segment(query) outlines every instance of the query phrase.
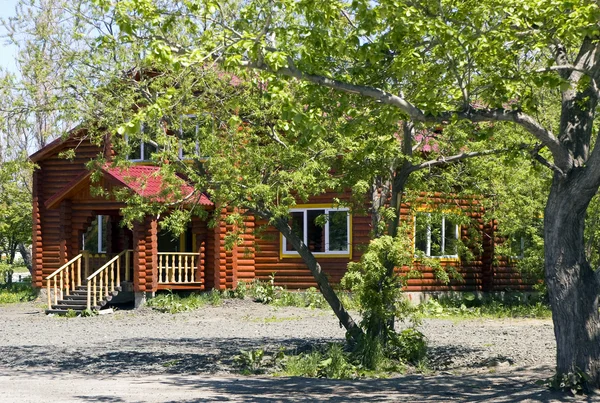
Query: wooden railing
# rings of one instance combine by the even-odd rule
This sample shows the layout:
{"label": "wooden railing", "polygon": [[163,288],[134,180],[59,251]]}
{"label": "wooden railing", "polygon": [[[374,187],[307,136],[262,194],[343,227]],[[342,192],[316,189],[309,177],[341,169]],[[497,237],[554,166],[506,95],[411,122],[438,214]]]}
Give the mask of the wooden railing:
{"label": "wooden railing", "polygon": [[125,250],[112,258],[96,271],[87,277],[87,308],[95,307],[99,301],[108,296],[115,291],[115,287],[119,287],[121,282],[121,261],[124,256],[125,275],[128,282],[130,269],[130,256],[131,250]]}
{"label": "wooden railing", "polygon": [[63,299],[64,295],[69,295],[76,287],[81,285],[82,275],[82,259],[85,255],[84,253],[80,253],[51,274],[46,278],[47,292],[47,297],[48,309],[51,309],[52,305],[52,299],[56,305],[59,299]]}
{"label": "wooden railing", "polygon": [[163,284],[179,284],[200,282],[196,277],[196,269],[199,257],[199,253],[176,252],[158,252],[158,283]]}

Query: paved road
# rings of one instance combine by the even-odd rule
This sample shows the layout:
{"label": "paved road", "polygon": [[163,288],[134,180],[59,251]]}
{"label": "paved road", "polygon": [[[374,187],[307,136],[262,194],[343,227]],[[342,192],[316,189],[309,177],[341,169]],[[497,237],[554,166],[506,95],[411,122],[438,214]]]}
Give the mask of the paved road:
{"label": "paved road", "polygon": [[[494,402],[498,403],[521,402],[542,402],[547,403],[582,400],[557,395],[535,385],[531,380],[531,374],[517,372],[510,375],[479,374],[457,377],[451,374],[426,377],[419,375],[410,375],[388,379],[348,380],[344,381],[321,379],[259,377],[218,377],[202,375],[150,375],[134,376],[82,375],[61,371],[28,371],[17,373],[5,368],[0,368],[0,402],[6,403],[75,402],[162,403],[225,402],[400,402]],[[589,402],[597,399],[593,397],[582,399]]]}

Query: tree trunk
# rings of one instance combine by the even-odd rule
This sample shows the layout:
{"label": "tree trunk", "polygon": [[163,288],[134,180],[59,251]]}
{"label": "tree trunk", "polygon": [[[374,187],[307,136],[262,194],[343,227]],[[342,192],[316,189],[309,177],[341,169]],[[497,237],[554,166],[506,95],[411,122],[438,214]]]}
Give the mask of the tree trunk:
{"label": "tree trunk", "polygon": [[33,275],[32,268],[32,264],[31,253],[29,249],[22,243],[19,243],[18,247],[24,262],[30,273]]}
{"label": "tree trunk", "polygon": [[287,221],[283,219],[276,219],[274,225],[286,238],[289,241],[308,267],[316,281],[319,289],[323,296],[330,306],[342,325],[347,331],[351,338],[355,341],[359,341],[364,334],[358,325],[354,321],[350,315],[345,309],[335,292],[332,288],[326,276],[323,272],[315,257],[304,243],[291,229]]}
{"label": "tree trunk", "polygon": [[596,388],[600,386],[600,319],[598,301],[600,286],[600,272],[593,271],[585,256],[584,229],[586,209],[597,188],[592,186],[580,170],[574,170],[565,177],[555,175],[545,212],[544,223],[545,247],[545,273],[551,307],[553,314],[554,329],[557,345],[557,375],[561,376],[572,372],[583,371],[591,377],[590,386]]}

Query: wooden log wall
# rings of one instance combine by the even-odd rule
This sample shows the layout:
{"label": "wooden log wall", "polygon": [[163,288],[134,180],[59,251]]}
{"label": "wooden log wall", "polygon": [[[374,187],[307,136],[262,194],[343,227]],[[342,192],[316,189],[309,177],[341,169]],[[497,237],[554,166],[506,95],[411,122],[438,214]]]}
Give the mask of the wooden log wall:
{"label": "wooden log wall", "polygon": [[42,222],[41,218],[42,214],[43,202],[41,202],[41,197],[43,177],[43,172],[37,168],[33,173],[32,188],[32,271],[33,273],[32,282],[35,287],[41,287],[44,285],[42,281],[43,271],[43,245]]}
{"label": "wooden log wall", "polygon": [[192,233],[195,240],[195,248],[194,252],[199,254],[195,271],[195,281],[201,283],[199,287],[200,290],[206,290],[206,272],[205,268],[207,263],[207,247],[208,233],[207,222],[197,217],[192,217]]}
{"label": "wooden log wall", "polygon": [[[280,233],[273,227],[269,227],[256,238],[255,263],[255,276],[262,281],[267,281],[272,273],[275,273],[275,284],[294,289],[305,289],[311,287],[316,287],[316,283],[309,269],[299,257],[280,257]],[[370,239],[371,217],[352,215],[352,261],[358,261]],[[342,257],[329,257],[317,254],[317,260],[332,283],[338,283],[345,273],[349,259]],[[330,204],[334,198],[344,199],[348,195],[329,192],[311,199],[305,204]],[[260,219],[255,221],[255,226],[265,226],[266,221]]]}
{"label": "wooden log wall", "polygon": [[135,222],[132,229],[133,237],[133,258],[131,263],[133,272],[133,289],[137,292],[142,292],[146,291],[146,229],[145,222]]}
{"label": "wooden log wall", "polygon": [[[493,275],[492,279],[493,283],[492,291],[531,291],[536,282],[532,279],[528,278],[520,273],[520,271],[515,267],[517,263],[515,259],[508,256],[498,255],[495,260],[495,263],[493,267]],[[499,246],[508,241],[504,236],[495,235],[494,244],[495,246]],[[498,234],[498,221],[493,221],[493,234]]]}
{"label": "wooden log wall", "polygon": [[[33,269],[34,275],[32,281],[38,287],[44,287],[43,279],[59,268],[64,261],[64,257],[70,258],[74,243],[66,241],[64,231],[68,231],[67,227],[62,228],[61,209],[47,209],[44,203],[62,189],[85,170],[85,163],[97,157],[99,153],[104,153],[100,148],[86,141],[72,139],[65,142],[64,148],[76,148],[76,156],[72,161],[57,157],[59,150],[37,162],[39,167],[34,173],[33,196],[34,200],[33,209]],[[75,223],[72,221],[71,233]],[[71,218],[73,220],[75,215],[73,211]]]}

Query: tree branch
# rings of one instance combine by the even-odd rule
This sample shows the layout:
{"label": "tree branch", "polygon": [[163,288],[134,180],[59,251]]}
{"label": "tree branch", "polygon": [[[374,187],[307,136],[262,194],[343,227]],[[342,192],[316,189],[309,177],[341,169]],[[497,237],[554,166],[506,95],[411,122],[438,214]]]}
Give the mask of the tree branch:
{"label": "tree branch", "polygon": [[[481,156],[489,155],[498,154],[509,151],[514,150],[514,148],[503,148],[501,149],[496,149],[488,150],[466,153],[462,153],[458,154],[448,157],[440,157],[435,160],[431,160],[417,165],[413,165],[410,169],[410,172],[412,172],[432,167],[439,166],[456,162],[466,159]],[[524,144],[516,149],[523,149],[528,147]]]}
{"label": "tree branch", "polygon": [[295,67],[290,59],[289,66],[274,70],[264,63],[248,61],[240,62],[243,67],[262,70],[275,74],[294,78],[337,90],[370,98],[385,104],[397,107],[405,113],[414,121],[429,123],[445,123],[452,120],[456,117],[474,122],[497,121],[512,122],[520,125],[540,141],[552,152],[556,165],[567,171],[572,166],[572,159],[568,151],[561,144],[552,132],[543,127],[538,121],[531,116],[516,110],[507,110],[502,108],[494,109],[470,109],[462,111],[452,111],[439,114],[427,114],[402,97],[378,88],[365,85],[356,85],[319,75],[305,73]]}

